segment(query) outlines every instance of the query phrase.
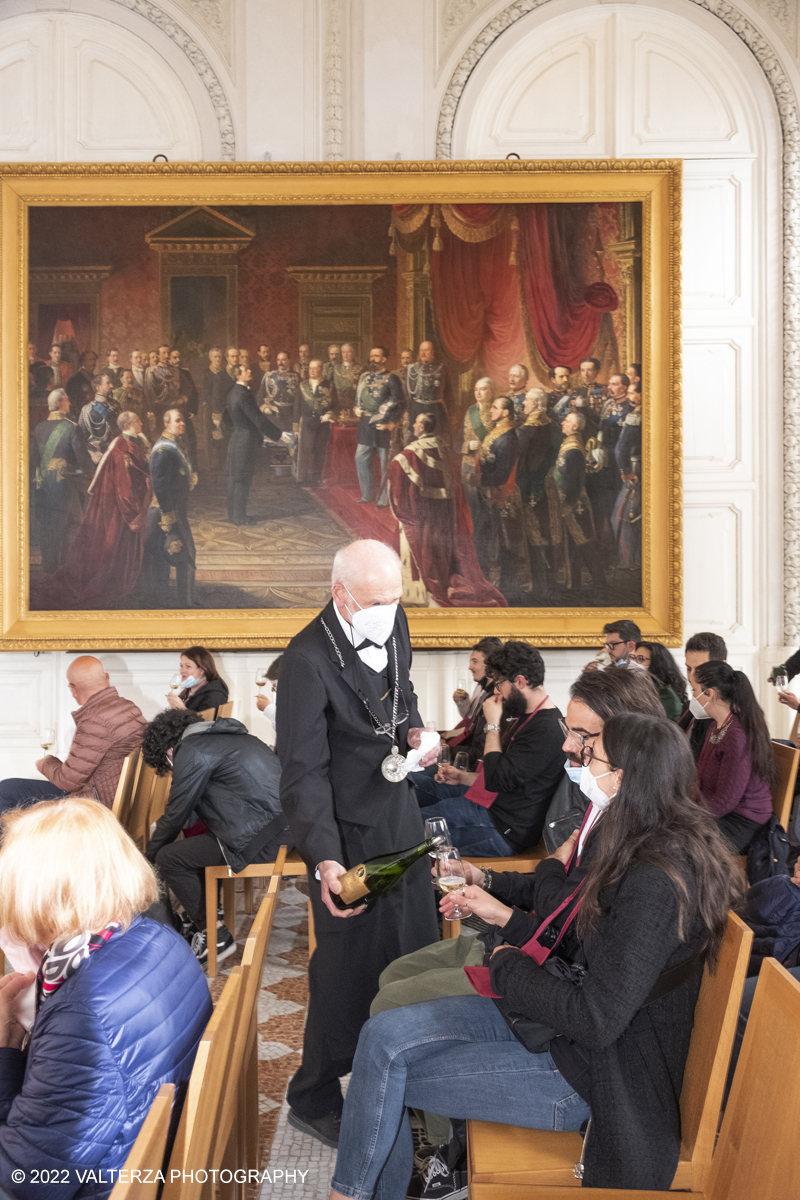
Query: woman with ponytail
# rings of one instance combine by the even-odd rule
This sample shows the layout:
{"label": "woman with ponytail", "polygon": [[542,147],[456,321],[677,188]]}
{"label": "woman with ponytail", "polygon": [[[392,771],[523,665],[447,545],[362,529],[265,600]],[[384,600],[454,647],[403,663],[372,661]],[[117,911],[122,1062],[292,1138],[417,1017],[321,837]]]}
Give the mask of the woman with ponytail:
{"label": "woman with ponytail", "polygon": [[727,662],[711,661],[696,667],[692,708],[698,719],[710,718],[708,730],[698,763],[698,781],[703,798],[735,852],[744,854],[758,832],[769,820],[773,812],[770,787],[774,774],[774,755],[764,715],[745,673],[733,669]]}

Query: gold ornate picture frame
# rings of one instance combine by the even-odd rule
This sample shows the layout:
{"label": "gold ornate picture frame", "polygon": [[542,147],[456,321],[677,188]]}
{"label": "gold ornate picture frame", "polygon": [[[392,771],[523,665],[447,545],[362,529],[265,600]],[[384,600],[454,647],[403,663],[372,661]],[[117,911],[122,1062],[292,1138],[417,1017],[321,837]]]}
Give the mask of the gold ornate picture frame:
{"label": "gold ornate picture frame", "polygon": [[[642,364],[641,457],[636,480],[641,564],[636,604],[581,605],[592,579],[574,558],[569,604],[561,567],[559,604],[525,603],[525,587],[504,607],[437,604],[423,585],[420,602],[406,606],[415,647],[464,647],[490,634],[546,646],[588,646],[601,642],[603,623],[625,616],[637,621],[645,638],[677,646],[682,636],[682,461],[680,395],[680,279],[681,163],[679,160],[350,163],[0,164],[0,383],[2,407],[2,478],[0,482],[0,552],[2,556],[2,616],[0,650],[177,648],[189,644],[236,648],[285,646],[324,603],[324,575],[318,559],[306,594],[284,578],[287,607],[280,607],[281,587],[273,587],[268,607],[146,608],[47,609],[30,604],[41,567],[31,566],[34,477],[30,450],[33,425],[47,417],[47,392],[36,411],[29,397],[31,314],[42,313],[39,341],[72,300],[85,318],[88,341],[100,338],[103,297],[113,270],[93,257],[91,238],[72,240],[69,256],[50,263],[41,248],[42,230],[57,228],[59,216],[41,210],[114,210],[125,223],[132,210],[165,210],[163,222],[151,220],[145,236],[162,273],[151,304],[161,315],[160,338],[169,341],[175,333],[165,264],[174,263],[169,279],[192,275],[195,266],[179,257],[192,238],[189,225],[179,230],[181,213],[210,213],[211,226],[196,232],[198,254],[216,255],[213,273],[227,296],[220,339],[235,340],[244,298],[236,293],[236,254],[253,236],[248,214],[261,209],[378,206],[387,217],[385,249],[397,296],[396,345],[389,346],[391,370],[404,343],[415,347],[429,335],[441,357],[438,316],[423,307],[427,278],[443,235],[474,241],[496,232],[463,232],[475,214],[505,206],[495,224],[505,232],[518,273],[516,206],[616,206],[635,215],[635,235],[618,221],[616,241],[586,240],[585,257],[597,265],[583,283],[605,279],[604,264],[630,283],[624,295],[618,281],[617,330],[627,330],[625,347],[607,348],[602,370],[623,372],[635,353]],[[383,270],[378,263],[349,264],[341,238],[335,255],[321,251],[283,268],[297,288],[297,341],[308,332],[316,296],[335,281],[354,329],[364,328],[364,360],[371,341],[371,289]],[[469,370],[450,370],[454,452],[475,377],[486,369],[478,354]],[[547,391],[546,358],[536,347],[526,314],[531,384]],[[339,336],[333,309],[321,314],[317,333]],[[364,531],[336,514],[343,542]],[[597,422],[607,394],[597,389]],[[500,581],[483,562],[485,580]],[[269,335],[269,312],[263,312],[264,335]],[[572,386],[581,383],[574,361]],[[304,593],[314,602],[297,605]]]}

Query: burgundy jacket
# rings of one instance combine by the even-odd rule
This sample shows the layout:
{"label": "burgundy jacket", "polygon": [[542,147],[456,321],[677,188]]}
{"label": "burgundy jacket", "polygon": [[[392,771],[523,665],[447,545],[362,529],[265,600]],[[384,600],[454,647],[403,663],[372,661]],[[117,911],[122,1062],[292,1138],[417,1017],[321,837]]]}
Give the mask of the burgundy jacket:
{"label": "burgundy jacket", "polygon": [[72,713],[76,729],[67,759],[63,764],[57,756],[48,755],[42,763],[41,772],[51,783],[72,795],[83,795],[96,798],[108,807],[112,807],[123,761],[128,754],[140,746],[147,723],[139,708],[130,701],[122,698],[114,687],[108,687],[90,697],[83,706]]}
{"label": "burgundy jacket", "polygon": [[762,824],[768,821],[773,811],[769,783],[754,772],[745,733],[736,716],[732,715],[721,739],[715,743],[710,738],[720,733],[713,720],[708,722],[708,729],[698,762],[698,781],[703,798],[716,819],[732,813]]}

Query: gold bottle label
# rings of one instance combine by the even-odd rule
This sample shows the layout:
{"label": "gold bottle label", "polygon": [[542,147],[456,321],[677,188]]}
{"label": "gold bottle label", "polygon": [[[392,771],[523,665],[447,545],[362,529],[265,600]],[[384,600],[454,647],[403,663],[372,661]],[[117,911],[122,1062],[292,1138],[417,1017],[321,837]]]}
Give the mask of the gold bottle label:
{"label": "gold bottle label", "polygon": [[359,864],[346,872],[339,880],[341,886],[340,899],[346,904],[351,904],[369,894],[369,888],[367,882],[367,872],[364,864]]}

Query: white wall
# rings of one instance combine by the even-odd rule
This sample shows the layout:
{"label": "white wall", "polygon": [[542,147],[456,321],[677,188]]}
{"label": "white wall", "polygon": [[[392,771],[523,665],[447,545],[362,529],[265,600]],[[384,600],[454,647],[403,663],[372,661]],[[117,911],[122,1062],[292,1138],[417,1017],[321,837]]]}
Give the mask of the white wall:
{"label": "white wall", "polygon": [[[599,0],[530,0],[513,8],[528,13],[509,28],[501,0],[230,0],[160,0],[137,11],[124,0],[4,0],[0,8],[0,160],[149,160],[154,154],[205,159],[424,158],[434,156],[440,107],[449,112],[453,80],[468,78],[453,126],[453,154],[500,157],[512,150],[537,157],[680,156],[685,162],[684,307],[685,505],[685,630],[716,629],[730,643],[731,657],[760,687],[769,667],[783,658],[781,275],[781,215],[781,139],[775,102],[763,72],[737,33],[692,0],[608,3]],[[13,654],[0,656],[0,775],[32,772],[42,726],[57,723],[62,751],[72,735],[64,673],[69,654]],[[414,675],[424,717],[445,725],[456,717],[449,695],[466,678],[463,652],[417,652]],[[114,683],[151,715],[157,710],[175,661],[173,654],[128,652],[104,656]],[[741,0],[740,9],[770,47],[796,97],[800,75],[797,11],[778,21],[769,0]],[[258,730],[253,674],[270,655],[226,652],[219,659],[237,702],[235,713]],[[547,651],[548,686],[560,705],[586,651]],[[789,718],[766,695],[774,730],[784,732]]]}

